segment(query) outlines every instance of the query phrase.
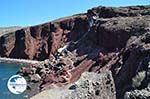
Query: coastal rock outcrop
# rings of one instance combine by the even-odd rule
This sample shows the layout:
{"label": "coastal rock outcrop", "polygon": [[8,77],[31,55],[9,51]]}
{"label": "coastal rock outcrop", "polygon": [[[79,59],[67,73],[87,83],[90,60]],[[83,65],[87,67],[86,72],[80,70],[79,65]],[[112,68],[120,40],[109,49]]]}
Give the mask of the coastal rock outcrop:
{"label": "coastal rock outcrop", "polygon": [[[16,31],[12,33],[7,34],[0,37],[0,57],[20,58],[25,59],[37,60],[44,61],[39,64],[31,65],[24,67],[20,70],[20,73],[25,76],[29,76],[30,77],[29,81],[36,80],[36,83],[40,83],[35,87],[38,87],[39,91],[58,87],[63,87],[71,83],[76,82],[85,71],[93,72],[99,74],[103,73],[103,71],[111,71],[114,82],[112,82],[115,86],[116,98],[121,99],[124,97],[128,99],[132,99],[132,97],[139,97],[138,93],[143,92],[149,93],[149,90],[150,76],[149,64],[150,60],[150,6],[141,6],[119,7],[120,8],[112,7],[104,7],[100,6],[88,10],[87,13],[79,14],[72,16],[60,19],[47,23],[35,26],[25,28]],[[61,50],[64,46],[68,46],[62,53],[58,53],[58,49],[61,48]],[[146,94],[142,96],[147,98],[144,99],[148,99]],[[115,97],[111,98],[115,99]]]}
{"label": "coastal rock outcrop", "polygon": [[116,97],[115,87],[113,77],[112,79],[112,75],[110,71],[106,71],[108,72],[104,72],[100,74],[93,73],[87,72],[85,72],[83,73],[78,81],[72,84],[67,86],[68,87],[61,88],[57,88],[49,90],[44,91],[41,93],[31,98],[32,99],[41,98],[43,97],[45,99],[51,99],[55,97],[55,99],[87,99],[115,99]]}

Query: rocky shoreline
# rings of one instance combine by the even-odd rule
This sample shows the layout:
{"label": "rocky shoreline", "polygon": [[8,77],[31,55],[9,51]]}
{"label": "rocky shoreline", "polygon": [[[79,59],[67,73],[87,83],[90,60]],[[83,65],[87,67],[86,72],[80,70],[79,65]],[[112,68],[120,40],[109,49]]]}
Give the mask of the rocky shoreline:
{"label": "rocky shoreline", "polygon": [[[18,73],[28,78],[29,86],[28,85],[29,93],[34,92],[31,96],[43,91],[47,90],[46,94],[54,90],[50,89],[58,90],[54,88],[64,88],[64,87],[79,81],[77,85],[77,89],[73,87],[73,91],[70,96],[70,97],[63,95],[61,97],[66,97],[69,99],[76,97],[79,99],[89,98],[102,99],[106,98],[107,99],[131,99],[135,98],[144,99],[149,99],[150,97],[149,91],[150,87],[150,64],[149,66],[150,58],[150,6],[142,6],[116,7],[105,7],[101,6],[90,9],[85,13],[72,16],[66,18],[43,24],[29,27],[18,30],[13,33],[5,35],[0,38],[0,56],[5,57],[43,61],[39,64],[31,64],[25,67],[22,67]],[[94,88],[97,81],[99,86],[96,85],[98,89]],[[103,73],[108,77],[103,77]],[[83,73],[88,72],[86,76]],[[88,92],[90,88],[93,91]],[[96,76],[88,76],[92,74]],[[64,90],[68,92],[68,89]],[[86,78],[83,80],[79,79]],[[49,97],[51,96],[45,95]]]}

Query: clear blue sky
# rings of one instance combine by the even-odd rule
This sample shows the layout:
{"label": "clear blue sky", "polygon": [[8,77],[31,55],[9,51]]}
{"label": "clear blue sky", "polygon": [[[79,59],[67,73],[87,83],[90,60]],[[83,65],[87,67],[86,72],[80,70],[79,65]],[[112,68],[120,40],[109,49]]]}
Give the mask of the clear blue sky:
{"label": "clear blue sky", "polygon": [[3,26],[24,26],[40,24],[46,22],[56,19],[61,17],[68,16],[82,12],[86,12],[88,8],[89,9],[100,5],[107,6],[120,6],[139,5],[150,5],[150,0],[0,0],[0,13],[1,11],[0,18],[0,27]]}

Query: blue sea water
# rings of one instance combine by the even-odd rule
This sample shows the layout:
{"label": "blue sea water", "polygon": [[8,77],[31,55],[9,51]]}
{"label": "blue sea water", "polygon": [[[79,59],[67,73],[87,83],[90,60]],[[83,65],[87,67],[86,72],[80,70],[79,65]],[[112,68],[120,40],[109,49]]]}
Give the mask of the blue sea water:
{"label": "blue sea water", "polygon": [[11,64],[0,63],[0,99],[25,99],[24,94],[23,93],[18,95],[16,95],[10,92],[7,87],[7,82],[8,80],[11,76],[16,74],[19,69],[20,67],[21,69],[21,65]]}

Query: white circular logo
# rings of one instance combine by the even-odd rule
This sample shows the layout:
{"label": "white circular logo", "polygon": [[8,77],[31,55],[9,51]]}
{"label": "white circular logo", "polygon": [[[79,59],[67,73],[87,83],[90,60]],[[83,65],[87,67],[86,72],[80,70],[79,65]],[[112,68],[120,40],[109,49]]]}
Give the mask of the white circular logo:
{"label": "white circular logo", "polygon": [[10,77],[7,83],[7,86],[10,92],[12,92],[14,94],[19,94],[23,93],[26,89],[27,87],[27,83],[24,77],[23,77],[19,75],[12,75],[14,76]]}

